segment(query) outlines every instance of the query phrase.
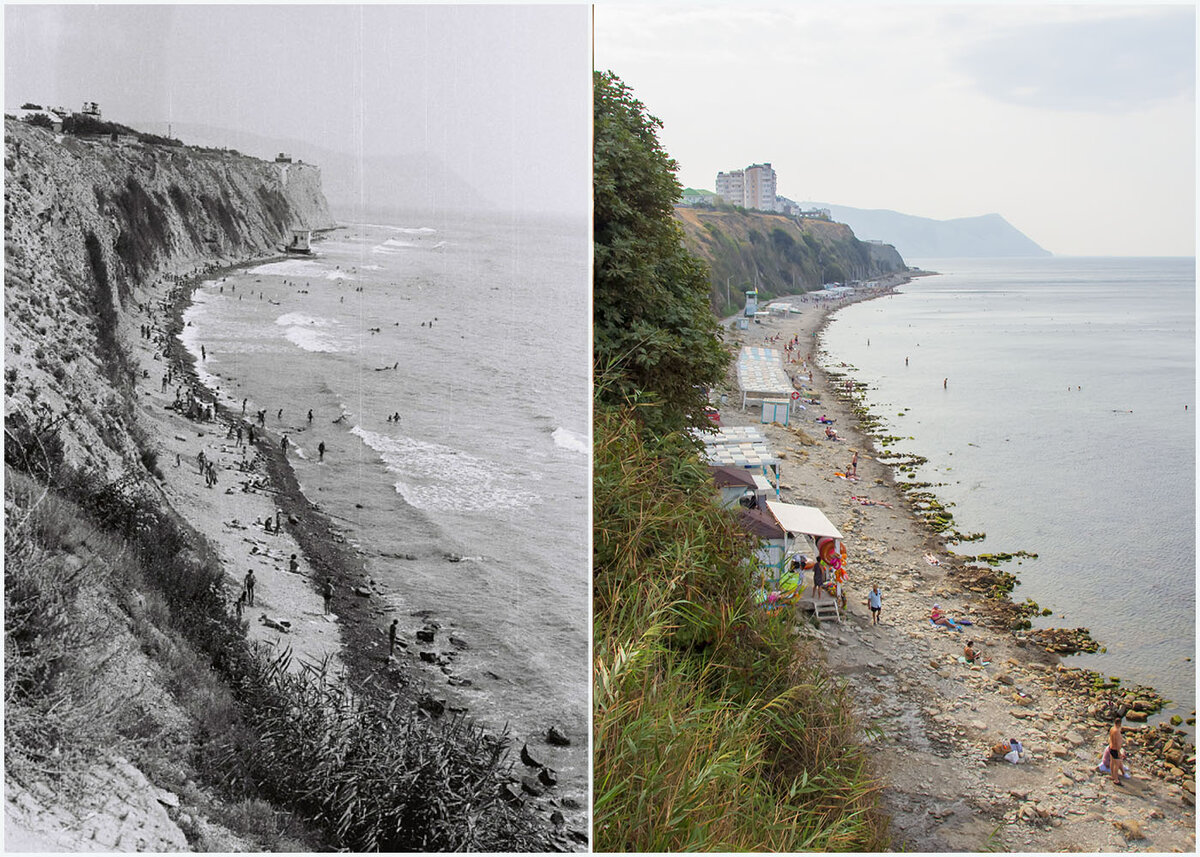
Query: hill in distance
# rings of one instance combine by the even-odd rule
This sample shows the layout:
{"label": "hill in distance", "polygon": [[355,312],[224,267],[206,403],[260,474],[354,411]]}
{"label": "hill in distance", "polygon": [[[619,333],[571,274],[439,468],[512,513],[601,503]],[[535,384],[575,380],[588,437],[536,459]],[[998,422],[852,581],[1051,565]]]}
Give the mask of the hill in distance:
{"label": "hill in distance", "polygon": [[[466,180],[435,155],[427,152],[411,152],[385,156],[369,155],[362,158],[296,139],[275,138],[253,133],[190,123],[173,122],[169,132],[185,144],[236,149],[244,154],[271,160],[280,152],[320,167],[323,188],[331,209],[342,219],[355,220],[382,212],[410,214],[445,211],[489,211],[495,206]],[[138,122],[131,124],[137,129],[159,134],[167,134],[167,122]]]}
{"label": "hill in distance", "polygon": [[1053,255],[1014,227],[1000,215],[995,213],[974,217],[938,220],[879,209],[861,209],[818,202],[804,202],[802,206],[830,209],[833,220],[848,224],[860,239],[880,240],[892,245],[906,259],[921,258],[992,257],[1047,257]]}

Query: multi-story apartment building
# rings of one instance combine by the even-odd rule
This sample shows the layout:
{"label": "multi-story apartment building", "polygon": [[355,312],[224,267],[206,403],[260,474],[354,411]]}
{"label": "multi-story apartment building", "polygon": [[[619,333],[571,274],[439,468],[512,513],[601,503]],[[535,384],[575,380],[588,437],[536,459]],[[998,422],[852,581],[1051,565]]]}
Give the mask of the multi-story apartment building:
{"label": "multi-story apartment building", "polygon": [[768,211],[776,211],[776,174],[769,163],[751,165],[744,169],[718,173],[716,185],[717,194],[730,204],[742,206],[746,208]]}

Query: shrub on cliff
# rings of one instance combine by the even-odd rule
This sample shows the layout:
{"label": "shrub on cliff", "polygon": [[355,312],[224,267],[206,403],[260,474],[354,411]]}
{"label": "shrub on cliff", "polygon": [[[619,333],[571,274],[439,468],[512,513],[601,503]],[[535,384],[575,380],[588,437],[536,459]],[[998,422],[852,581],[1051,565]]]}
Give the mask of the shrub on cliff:
{"label": "shrub on cliff", "polygon": [[655,130],[662,126],[632,95],[631,90],[610,72],[594,73],[594,218],[593,351],[600,402],[610,405],[634,400],[646,406],[640,416],[652,430],[667,432],[684,427],[705,425],[706,388],[720,381],[730,356],[721,345],[717,322],[707,302],[708,282],[705,266],[683,249],[680,230],[673,220],[673,205],[682,190],[675,176],[678,166],[661,148]]}
{"label": "shrub on cliff", "polygon": [[722,851],[883,850],[886,821],[878,811],[876,790],[845,688],[827,675],[817,656],[801,654],[790,631],[791,614],[768,615],[750,602],[749,589],[751,546],[729,513],[716,507],[704,468],[679,437],[647,442],[630,411],[597,410],[594,461],[594,822],[597,851]]}
{"label": "shrub on cliff", "polygon": [[47,129],[53,129],[53,122],[49,116],[43,113],[37,113],[24,117],[23,121],[27,124],[37,127],[41,127]]}

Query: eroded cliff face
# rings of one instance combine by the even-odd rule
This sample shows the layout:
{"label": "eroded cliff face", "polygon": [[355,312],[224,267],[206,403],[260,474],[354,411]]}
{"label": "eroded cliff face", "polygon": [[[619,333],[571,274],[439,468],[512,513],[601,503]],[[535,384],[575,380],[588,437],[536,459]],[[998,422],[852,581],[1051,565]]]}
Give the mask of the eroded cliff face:
{"label": "eroded cliff face", "polygon": [[[743,289],[757,284],[760,300],[820,288],[821,283],[870,278],[906,269],[905,262],[893,246],[860,241],[846,224],[814,219],[799,220],[780,214],[676,207],[675,216],[682,229],[686,249],[709,264],[711,285],[710,298],[715,310],[722,315],[744,306]],[[726,304],[726,283],[731,301]]]}
{"label": "eroded cliff face", "polygon": [[59,136],[14,120],[5,120],[5,418],[39,426],[55,420],[72,464],[96,467],[110,476],[139,457],[131,404],[133,386],[124,343],[140,336],[140,327],[126,312],[134,304],[158,299],[164,290],[151,288],[168,278],[203,268],[272,254],[293,228],[319,229],[334,226],[315,165],[281,165],[231,153],[185,147],[166,147]]}

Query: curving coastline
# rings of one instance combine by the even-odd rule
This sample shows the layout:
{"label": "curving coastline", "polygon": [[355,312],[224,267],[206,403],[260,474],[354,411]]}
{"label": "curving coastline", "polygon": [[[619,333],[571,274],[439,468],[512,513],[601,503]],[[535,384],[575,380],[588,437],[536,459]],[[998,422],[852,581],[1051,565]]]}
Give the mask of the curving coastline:
{"label": "curving coastline", "polygon": [[[171,360],[205,400],[215,404],[217,422],[190,423],[178,414],[172,417],[176,425],[194,425],[205,453],[236,481],[230,489],[222,479],[217,509],[192,473],[177,468],[167,473],[173,489],[171,501],[217,546],[227,571],[226,589],[231,604],[239,593],[246,567],[255,568],[260,607],[247,613],[251,638],[277,651],[291,649],[293,669],[325,663],[359,692],[420,710],[429,719],[473,719],[469,700],[441,671],[442,661],[422,657],[420,631],[431,619],[425,612],[396,608],[403,599],[403,586],[371,577],[363,553],[333,516],[303,493],[295,470],[280,446],[280,432],[256,427],[250,467],[241,471],[238,448],[226,427],[248,421],[219,389],[202,386],[194,357],[180,338],[195,288],[272,259],[263,257],[203,272],[175,290],[170,310]],[[521,740],[528,740],[533,752],[543,757],[532,735],[513,743],[507,763],[514,802],[524,802],[544,820],[561,811],[563,822],[547,834],[562,850],[579,850],[586,841],[587,818],[586,797],[565,786],[540,798],[524,795],[515,756]],[[388,624],[394,618],[400,623],[395,654],[388,656]],[[333,583],[332,608],[326,616],[321,593],[327,580]],[[257,620],[264,610],[269,618],[291,622],[286,632]],[[282,531],[265,533],[260,522],[274,516]],[[184,451],[168,448],[186,460],[197,453],[189,438]],[[452,636],[439,649],[455,650],[468,644]],[[298,558],[295,573],[289,569],[292,554]],[[180,437],[161,429],[161,437]]]}
{"label": "curving coastline", "polygon": [[[840,304],[806,308],[802,315],[756,325],[736,339],[757,346],[768,336],[800,337],[797,371],[811,348],[812,387],[844,440],[826,441],[811,410],[790,427],[763,426],[775,449],[783,454],[783,501],[820,506],[846,536],[850,555],[849,604],[844,620],[814,632],[835,672],[843,674],[859,700],[860,714],[878,733],[867,740],[875,751],[896,844],[919,850],[984,850],[997,845],[1008,850],[1121,849],[1138,838],[1147,838],[1156,850],[1194,848],[1194,747],[1167,724],[1127,728],[1135,776],[1129,789],[1115,789],[1095,770],[1109,702],[1152,709],[1156,695],[1149,688],[1132,688],[1132,701],[1113,694],[1117,687],[1092,673],[1063,665],[1059,658],[1010,632],[1012,600],[985,596],[1001,577],[991,569],[974,570],[948,551],[897,483],[894,467],[862,424],[858,397],[837,392],[842,381],[835,358],[819,353],[820,333]],[[969,616],[976,623],[963,636],[933,630],[926,618],[935,600],[953,614]],[[1022,738],[1032,761],[1018,766],[988,761],[992,744],[1010,737]],[[883,590],[883,625],[872,628],[864,597],[873,582]],[[966,637],[981,645],[990,666],[970,666],[957,661]],[[726,411],[721,414],[726,425],[758,424],[758,413]],[[861,453],[856,484],[834,475],[847,469],[853,448]]]}

